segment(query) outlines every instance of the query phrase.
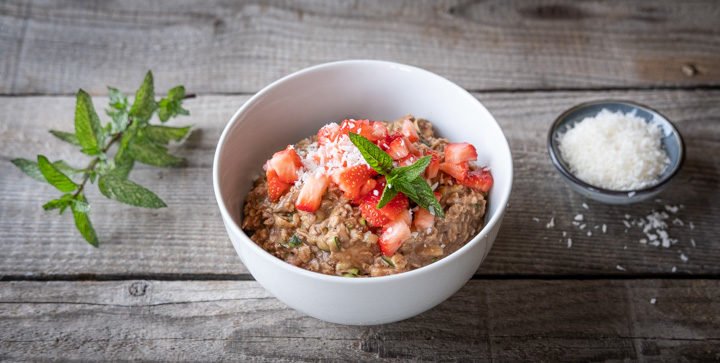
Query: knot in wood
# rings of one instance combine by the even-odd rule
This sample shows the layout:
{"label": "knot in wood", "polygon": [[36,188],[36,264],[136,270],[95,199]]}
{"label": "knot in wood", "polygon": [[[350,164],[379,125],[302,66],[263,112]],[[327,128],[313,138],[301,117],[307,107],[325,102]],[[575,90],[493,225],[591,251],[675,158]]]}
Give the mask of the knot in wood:
{"label": "knot in wood", "polygon": [[131,296],[140,297],[140,296],[144,296],[148,287],[147,283],[142,281],[138,281],[131,284],[129,288],[129,292]]}

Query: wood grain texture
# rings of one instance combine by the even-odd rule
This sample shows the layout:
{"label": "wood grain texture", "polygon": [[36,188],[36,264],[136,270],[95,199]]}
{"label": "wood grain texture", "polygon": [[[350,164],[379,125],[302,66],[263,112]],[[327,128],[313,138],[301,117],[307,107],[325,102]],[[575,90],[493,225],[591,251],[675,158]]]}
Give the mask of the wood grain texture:
{"label": "wood grain texture", "polygon": [[0,94],[70,94],[80,86],[94,94],[104,94],[106,83],[128,89],[139,83],[138,76],[151,67],[163,88],[182,82],[196,93],[251,93],[287,73],[318,63],[346,59],[384,59],[416,65],[446,76],[469,90],[720,85],[720,5],[713,0],[633,2],[608,0],[583,2],[565,1],[430,1],[341,1],[323,0],[289,1],[218,1],[185,0],[166,3],[137,0],[109,2],[66,1],[59,7],[55,1],[12,0],[0,2]]}
{"label": "wood grain texture", "polygon": [[[482,93],[476,95],[496,117],[509,139],[515,162],[515,181],[509,209],[494,247],[477,273],[483,275],[557,275],[670,274],[675,265],[678,274],[720,275],[720,225],[720,159],[714,156],[720,155],[720,91],[634,91],[630,92],[552,92]],[[55,191],[26,177],[7,161],[15,157],[34,158],[36,152],[80,163],[78,153],[46,133],[47,128],[68,129],[72,123],[73,101],[72,97],[20,97],[0,98],[0,248],[0,275],[31,278],[56,276],[131,275],[240,275],[246,273],[227,238],[215,202],[211,184],[211,161],[221,129],[232,114],[248,98],[244,96],[205,96],[188,101],[192,116],[176,123],[192,123],[199,128],[178,152],[189,158],[189,167],[181,169],[155,169],[141,166],[131,174],[133,179],[155,191],[168,202],[169,209],[150,210],[128,207],[106,200],[94,191],[88,196],[93,204],[92,217],[103,243],[99,250],[87,246],[75,232],[69,215],[59,216],[43,212],[40,205],[55,195]],[[687,141],[687,161],[675,183],[663,195],[660,203],[652,201],[630,206],[607,206],[586,200],[573,192],[564,184],[551,165],[545,147],[546,131],[553,119],[564,110],[577,103],[600,98],[618,98],[635,100],[655,107],[675,122]],[[686,225],[670,225],[670,235],[681,241],[668,250],[638,243],[643,236],[637,228],[624,234],[623,215],[644,216],[654,209],[662,209],[665,204],[685,205],[677,215]],[[592,238],[571,225],[572,217],[582,212],[589,226],[607,224],[609,233],[603,234],[594,229]],[[573,240],[573,247],[568,249],[563,231]],[[556,226],[549,230],[545,226],[552,216]],[[680,259],[681,252],[690,258],[686,263]],[[96,102],[99,109],[105,100],[99,97]],[[588,211],[581,206],[584,201],[590,206]],[[617,270],[619,264],[627,271]]]}
{"label": "wood grain texture", "polygon": [[111,282],[0,282],[0,360],[132,360],[136,359],[173,361],[260,360],[285,361],[312,360],[387,360],[566,361],[710,361],[720,358],[720,282],[707,280],[546,281],[472,281],[447,301],[425,313],[400,323],[366,327],[342,326],[323,322],[294,311],[272,297],[254,281],[129,281]]}

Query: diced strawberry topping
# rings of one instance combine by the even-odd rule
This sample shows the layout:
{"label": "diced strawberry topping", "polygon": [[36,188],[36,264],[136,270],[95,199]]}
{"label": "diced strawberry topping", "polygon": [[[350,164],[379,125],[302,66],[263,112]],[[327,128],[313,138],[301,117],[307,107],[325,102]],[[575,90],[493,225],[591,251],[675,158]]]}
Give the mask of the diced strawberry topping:
{"label": "diced strawberry topping", "polygon": [[402,219],[398,219],[386,225],[381,234],[378,243],[382,253],[386,256],[392,256],[401,247],[402,243],[411,237],[411,232],[407,224]]}
{"label": "diced strawberry topping", "polygon": [[405,119],[402,124],[401,131],[402,135],[407,138],[410,142],[414,142],[419,140],[419,138],[416,127],[415,127],[414,123],[407,119]]}
{"label": "diced strawberry topping", "polygon": [[437,176],[439,170],[440,164],[442,161],[442,156],[439,152],[432,150],[428,150],[427,155],[431,155],[431,160],[426,170],[426,176],[429,178],[433,178]]}
{"label": "diced strawberry topping", "polygon": [[375,122],[371,121],[371,137],[367,138],[373,141],[382,140],[386,138],[388,134],[388,131],[386,127],[383,122]]}
{"label": "diced strawberry topping", "polygon": [[414,163],[418,160],[418,157],[414,155],[411,154],[407,156],[399,161],[398,164],[401,166],[405,166],[410,165]]}
{"label": "diced strawberry topping", "polygon": [[266,172],[267,182],[268,195],[269,199],[273,202],[277,202],[290,188],[291,184],[283,182],[278,176],[275,170],[271,168],[267,168]]}
{"label": "diced strawberry topping", "polygon": [[270,160],[270,166],[277,174],[281,181],[288,183],[294,183],[297,179],[297,173],[302,166],[303,165],[300,158],[294,149],[290,145],[286,149],[275,153]]}
{"label": "diced strawberry topping", "polygon": [[423,208],[419,208],[415,211],[414,215],[413,226],[418,230],[424,230],[433,226],[434,226],[435,218],[429,211]]}
{"label": "diced strawberry topping", "polygon": [[406,142],[403,137],[399,137],[393,139],[389,144],[387,152],[394,160],[399,160],[405,158],[409,154],[409,150]]}
{"label": "diced strawberry topping", "polygon": [[350,132],[357,133],[373,142],[385,138],[387,134],[387,129],[382,122],[378,122],[367,120],[359,120],[345,119],[340,125],[340,134],[347,134]]}
{"label": "diced strawberry topping", "polygon": [[445,162],[454,164],[461,163],[467,161],[473,161],[477,159],[477,152],[474,146],[468,143],[451,143],[446,145],[445,150]]}
{"label": "diced strawberry topping", "polygon": [[371,177],[377,174],[373,169],[366,165],[358,165],[350,167],[344,169],[332,179],[337,179],[337,183],[340,190],[344,191],[344,197],[348,199],[353,200],[359,197],[362,188]]}
{"label": "diced strawberry topping", "polygon": [[[380,209],[380,211],[384,216],[390,220],[394,220],[403,213],[409,209],[409,201],[407,197],[402,193],[398,193],[393,199]],[[377,203],[374,204],[377,205]]]}
{"label": "diced strawberry topping", "polygon": [[379,227],[385,225],[391,221],[383,215],[381,211],[376,208],[376,206],[380,199],[380,194],[375,195],[371,192],[364,198],[363,202],[359,206],[361,213],[363,217],[371,226],[375,227]]}
{"label": "diced strawberry topping", "polygon": [[490,172],[486,167],[481,169],[469,171],[464,179],[461,184],[486,193],[489,191],[493,184],[493,178]]}
{"label": "diced strawberry topping", "polygon": [[311,175],[305,180],[295,205],[298,210],[309,212],[315,212],[319,207],[321,203],[323,195],[324,195],[328,187],[329,179],[325,174],[316,174],[315,175]]}
{"label": "diced strawberry topping", "polygon": [[336,123],[332,123],[323,127],[318,131],[317,138],[318,144],[322,145],[329,142],[334,142],[340,134],[340,128]]}
{"label": "diced strawberry topping", "polygon": [[378,182],[374,179],[371,178],[366,181],[366,183],[361,187],[359,195],[360,199],[372,191],[376,187],[377,183]]}
{"label": "diced strawberry topping", "polygon": [[469,167],[468,166],[467,162],[463,162],[458,164],[451,163],[447,162],[440,163],[439,168],[442,171],[450,175],[460,182],[462,182],[465,178]]}

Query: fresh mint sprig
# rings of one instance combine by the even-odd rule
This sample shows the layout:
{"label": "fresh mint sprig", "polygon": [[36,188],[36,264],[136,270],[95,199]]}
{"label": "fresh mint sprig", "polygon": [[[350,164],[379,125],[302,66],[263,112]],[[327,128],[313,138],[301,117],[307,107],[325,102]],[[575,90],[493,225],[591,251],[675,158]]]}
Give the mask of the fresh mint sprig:
{"label": "fresh mint sprig", "polygon": [[[178,86],[171,89],[165,97],[156,102],[152,72],[148,71],[132,102],[119,90],[109,87],[109,107],[105,112],[112,120],[103,126],[88,93],[81,89],[76,94],[74,132],[50,130],[51,134],[59,139],[79,148],[81,152],[92,158],[86,167],[78,169],[61,160],[52,162],[44,155],[37,155],[37,162],[19,158],[11,161],[23,172],[36,180],[48,183],[64,194],[47,202],[42,207],[46,210],[59,210],[60,215],[70,207],[76,227],[85,240],[93,246],[98,248],[99,240],[89,218],[90,206],[85,195],[85,184],[97,182],[99,190],[105,197],[130,205],[147,208],[162,208],[168,206],[155,193],[127,178],[136,162],[163,167],[184,165],[185,160],[167,152],[170,141],[181,141],[189,134],[191,127],[171,127],[162,125],[150,124],[153,115],[157,113],[159,121],[164,122],[179,115],[190,115],[182,106],[182,101],[186,98],[184,86]],[[115,150],[114,156],[110,150]]]}
{"label": "fresh mint sprig", "polygon": [[399,192],[404,194],[421,207],[426,209],[436,216],[444,218],[444,210],[435,197],[431,188],[422,176],[423,173],[431,161],[431,156],[424,156],[411,165],[394,168],[391,156],[363,136],[355,133],[348,134],[351,141],[358,149],[369,166],[382,175],[386,176],[386,185],[376,208],[380,209],[392,200]]}

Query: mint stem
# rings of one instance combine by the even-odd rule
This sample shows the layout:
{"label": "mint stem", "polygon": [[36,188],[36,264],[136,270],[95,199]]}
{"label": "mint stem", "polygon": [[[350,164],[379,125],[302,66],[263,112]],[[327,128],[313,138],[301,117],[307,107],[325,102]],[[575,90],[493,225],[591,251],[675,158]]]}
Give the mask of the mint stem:
{"label": "mint stem", "polygon": [[[86,184],[89,179],[90,172],[94,170],[97,164],[100,160],[100,157],[95,157],[88,165],[84,170],[84,174],[83,178],[76,191],[73,195],[73,199],[76,199],[79,194],[83,191]],[[122,138],[123,132],[119,132],[113,135],[113,136],[107,144],[101,151],[102,153],[106,153],[110,148],[114,144]],[[133,123],[131,119],[128,123],[128,127]]]}

